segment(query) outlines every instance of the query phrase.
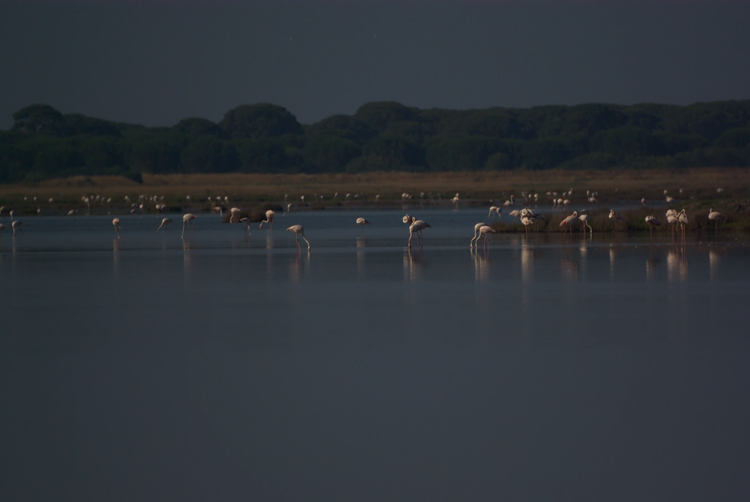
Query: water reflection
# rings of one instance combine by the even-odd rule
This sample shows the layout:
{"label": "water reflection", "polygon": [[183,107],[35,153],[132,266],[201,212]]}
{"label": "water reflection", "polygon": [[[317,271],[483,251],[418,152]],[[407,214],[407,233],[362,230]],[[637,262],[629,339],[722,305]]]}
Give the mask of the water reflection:
{"label": "water reflection", "polygon": [[527,245],[523,245],[521,249],[521,270],[522,282],[525,284],[529,283],[533,281],[534,271],[534,264],[535,252],[534,248]]}
{"label": "water reflection", "polygon": [[411,248],[405,248],[403,258],[404,282],[419,282],[422,277],[422,271],[421,267],[422,263],[422,248],[415,249]]}
{"label": "water reflection", "polygon": [[297,253],[295,256],[295,260],[289,263],[289,281],[293,284],[299,284],[301,280],[309,275],[311,259],[311,253]]}
{"label": "water reflection", "polygon": [[364,237],[358,237],[356,241],[357,251],[357,281],[361,282],[365,280],[366,254],[366,241]]}
{"label": "water reflection", "polygon": [[563,256],[560,263],[561,273],[561,277],[565,280],[574,281],[578,280],[579,269],[578,264],[572,257],[572,247],[563,246]]}
{"label": "water reflection", "polygon": [[688,264],[685,252],[685,248],[679,247],[668,250],[666,259],[668,279],[669,282],[682,281],[687,281],[688,277]]}
{"label": "water reflection", "polygon": [[660,263],[660,258],[654,257],[653,248],[650,244],[649,246],[649,257],[646,262],[646,281],[652,281],[655,277],[656,268]]}
{"label": "water reflection", "polygon": [[709,248],[709,260],[710,280],[714,281],[718,280],[718,276],[719,270],[721,263],[721,256],[719,250],[713,248]]}
{"label": "water reflection", "polygon": [[474,259],[475,278],[475,282],[480,283],[487,283],[491,282],[490,272],[489,251],[485,249],[470,251]]}

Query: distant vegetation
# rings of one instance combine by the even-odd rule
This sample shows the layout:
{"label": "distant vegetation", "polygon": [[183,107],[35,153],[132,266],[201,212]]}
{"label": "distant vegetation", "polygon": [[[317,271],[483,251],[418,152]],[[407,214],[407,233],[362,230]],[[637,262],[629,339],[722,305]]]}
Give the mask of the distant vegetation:
{"label": "distant vegetation", "polygon": [[628,106],[593,104],[573,106],[544,106],[525,109],[494,108],[479,110],[414,109],[395,102],[366,103],[353,115],[336,115],[311,125],[301,125],[287,109],[270,104],[243,105],[227,112],[218,124],[202,118],[186,118],[174,126],[152,128],[91,118],[78,114],[63,114],[48,105],[31,105],[13,114],[15,123],[10,131],[0,131],[0,183],[32,182],[76,175],[124,175],[138,182],[143,174],[192,173],[358,173],[376,171],[436,172],[571,169],[729,167],[750,167],[750,101],[728,101],[679,106],[651,104]]}

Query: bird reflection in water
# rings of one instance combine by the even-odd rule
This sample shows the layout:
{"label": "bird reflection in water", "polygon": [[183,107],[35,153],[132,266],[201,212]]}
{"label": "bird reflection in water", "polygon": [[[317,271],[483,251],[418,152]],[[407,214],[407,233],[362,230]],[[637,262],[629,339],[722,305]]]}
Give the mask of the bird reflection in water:
{"label": "bird reflection in water", "polygon": [[422,273],[421,267],[422,263],[422,251],[421,247],[416,249],[408,248],[404,250],[403,262],[404,272],[404,282],[420,282]]}
{"label": "bird reflection in water", "polygon": [[566,247],[563,247],[563,256],[561,259],[561,275],[563,279],[570,280],[577,280],[579,271],[578,263],[572,258],[572,250]]}
{"label": "bird reflection in water", "polygon": [[531,283],[533,281],[534,269],[534,264],[535,252],[533,248],[527,245],[523,245],[521,249],[521,273],[522,283],[527,284]]}
{"label": "bird reflection in water", "polygon": [[721,257],[719,249],[709,249],[709,258],[710,276],[710,280],[713,281],[719,280],[718,279],[719,270],[721,262]]}
{"label": "bird reflection in water", "polygon": [[270,250],[274,248],[274,239],[273,234],[270,232],[266,234],[266,250]]}
{"label": "bird reflection in water", "polygon": [[666,259],[668,280],[669,282],[682,281],[686,281],[688,277],[688,262],[683,248],[673,248],[668,250]]}
{"label": "bird reflection in water", "polygon": [[119,275],[120,265],[120,240],[118,236],[117,238],[113,239],[113,271],[116,278]]}
{"label": "bird reflection in water", "polygon": [[361,282],[365,280],[366,254],[365,256],[366,241],[364,237],[358,237],[356,241],[357,251],[357,281]]}
{"label": "bird reflection in water", "polygon": [[289,271],[289,279],[290,283],[297,284],[300,282],[303,277],[308,275],[310,270],[310,263],[311,253],[301,253],[297,252],[295,261],[290,262]]}
{"label": "bird reflection in water", "polygon": [[655,276],[656,268],[661,262],[660,258],[654,256],[653,247],[649,241],[649,257],[646,262],[646,277],[647,281],[653,280]]}
{"label": "bird reflection in water", "polygon": [[478,283],[490,283],[490,271],[489,250],[485,248],[481,248],[477,250],[473,250],[472,253],[474,259],[475,273],[475,281]]}
{"label": "bird reflection in water", "polygon": [[192,240],[188,239],[182,239],[183,249],[183,271],[184,281],[187,282],[190,278],[192,267],[192,250],[194,246]]}

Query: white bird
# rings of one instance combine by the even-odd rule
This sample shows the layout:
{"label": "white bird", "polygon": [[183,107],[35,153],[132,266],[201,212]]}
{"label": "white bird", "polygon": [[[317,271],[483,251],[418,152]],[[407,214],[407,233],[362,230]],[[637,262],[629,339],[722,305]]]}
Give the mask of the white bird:
{"label": "white bird", "polygon": [[230,217],[229,222],[231,223],[235,223],[239,222],[240,218],[240,214],[241,210],[240,209],[236,207],[232,207],[230,210]]}
{"label": "white bird", "polygon": [[624,219],[613,210],[610,210],[609,217],[609,219],[613,220],[615,231],[616,233],[617,229],[617,222],[620,221],[625,221]]}
{"label": "white bird", "polygon": [[689,222],[689,221],[688,217],[685,211],[685,209],[682,209],[680,213],[678,215],[678,220],[681,228],[683,241],[685,240],[686,236],[686,228]]}
{"label": "white bird", "polygon": [[244,228],[245,232],[248,236],[251,235],[251,223],[250,218],[246,217],[240,218],[240,222],[244,224]]}
{"label": "white bird", "polygon": [[121,230],[119,218],[114,218],[112,221],[112,223],[116,232],[116,234],[118,237],[119,238]]}
{"label": "white bird", "polygon": [[259,228],[262,228],[263,223],[269,223],[271,229],[273,228],[273,224],[275,213],[274,211],[269,209],[265,213],[266,219],[261,222]]}
{"label": "white bird", "polygon": [[194,214],[190,213],[186,213],[183,217],[183,224],[182,233],[181,237],[184,237],[184,234],[186,227],[190,230],[194,230],[194,225],[192,222],[196,217]]}
{"label": "white bird", "polygon": [[489,208],[489,212],[488,217],[491,217],[494,211],[494,214],[495,212],[498,218],[502,218],[501,214],[501,210],[502,208],[498,206],[492,206]]}
{"label": "white bird", "polygon": [[308,246],[308,251],[310,251],[311,247],[310,243],[307,240],[304,235],[304,230],[302,225],[294,225],[286,229],[287,231],[294,232],[296,235],[295,239],[296,245],[299,250],[300,246],[298,240],[300,234],[307,244]]}
{"label": "white bird", "polygon": [[521,210],[512,210],[514,211],[510,211],[508,215],[513,216],[514,219],[512,223],[515,223],[521,215]]}
{"label": "white bird", "polygon": [[403,218],[403,222],[409,225],[409,236],[408,247],[411,247],[411,243],[412,239],[414,233],[417,233],[419,246],[422,246],[423,242],[422,231],[425,228],[431,228],[431,226],[422,220],[417,220],[413,217],[407,214]]}
{"label": "white bird", "polygon": [[474,235],[471,240],[470,243],[470,249],[474,248],[475,241],[478,240],[479,236],[479,231],[481,227],[486,226],[486,223],[482,222],[478,222],[480,223],[475,224],[474,231]]}
{"label": "white bird", "polygon": [[491,227],[487,225],[482,225],[478,230],[478,235],[476,243],[478,248],[479,239],[484,238],[484,243],[485,249],[488,245],[489,239],[487,234],[492,233],[496,233],[496,231]]}
{"label": "white bird", "polygon": [[362,217],[356,219],[356,223],[361,226],[362,232],[363,235],[364,224],[372,224],[364,218],[360,218]]}
{"label": "white bird", "polygon": [[578,218],[578,214],[575,210],[572,215],[569,216],[562,220],[559,226],[561,227],[565,227],[564,236],[563,240],[564,242],[565,236],[569,229],[571,230],[571,236],[572,234],[572,226]]}
{"label": "white bird", "polygon": [[660,226],[660,222],[652,215],[650,215],[645,217],[645,222],[649,225],[650,229],[650,235],[652,235],[653,231],[653,227]]}
{"label": "white bird", "polygon": [[525,228],[526,236],[528,236],[528,230],[529,226],[533,225],[534,221],[534,217],[527,215],[523,215],[521,218],[521,222],[524,226]]}
{"label": "white bird", "polygon": [[585,239],[586,232],[586,228],[587,226],[590,231],[592,235],[593,234],[593,230],[587,221],[588,217],[588,214],[581,214],[580,216],[579,214],[579,219],[583,224],[584,237]]}
{"label": "white bird", "polygon": [[164,230],[168,230],[169,224],[173,222],[172,221],[170,218],[163,218],[160,225],[157,229],[157,231],[160,231],[163,226],[166,229]]}
{"label": "white bird", "polygon": [[710,221],[712,221],[716,222],[716,231],[718,231],[718,222],[721,218],[723,221],[722,226],[725,224],[727,217],[723,214],[719,212],[715,212],[712,208],[710,210],[709,208],[709,213],[708,217]]}

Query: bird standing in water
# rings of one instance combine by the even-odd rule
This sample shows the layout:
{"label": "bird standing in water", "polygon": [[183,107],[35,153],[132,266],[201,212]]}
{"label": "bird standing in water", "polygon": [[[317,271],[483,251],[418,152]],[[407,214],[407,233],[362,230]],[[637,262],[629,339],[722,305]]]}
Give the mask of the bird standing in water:
{"label": "bird standing in water", "polygon": [[310,243],[307,240],[304,235],[304,229],[302,225],[293,225],[285,230],[292,232],[296,234],[295,241],[298,249],[300,249],[300,244],[299,246],[298,239],[301,234],[303,240],[308,244],[308,251],[310,251],[311,247]]}

